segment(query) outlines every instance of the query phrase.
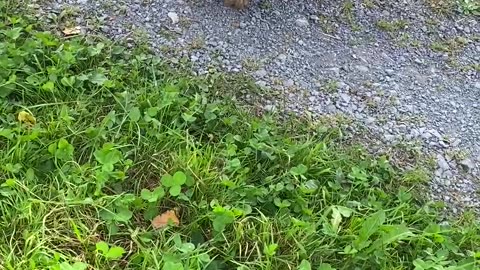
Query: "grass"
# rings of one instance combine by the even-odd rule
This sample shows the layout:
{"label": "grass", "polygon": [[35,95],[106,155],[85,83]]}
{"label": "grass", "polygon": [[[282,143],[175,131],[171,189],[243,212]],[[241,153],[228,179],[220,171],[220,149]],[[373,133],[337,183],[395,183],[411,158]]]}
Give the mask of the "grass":
{"label": "grass", "polygon": [[378,20],[376,24],[378,28],[384,31],[389,32],[396,32],[404,30],[408,27],[409,23],[407,21],[401,20],[388,21],[384,20]]}
{"label": "grass", "polygon": [[447,40],[435,41],[431,43],[430,47],[433,51],[438,52],[442,52],[452,54],[452,55],[457,53],[463,49],[470,41],[467,38],[463,37],[455,37],[457,38],[452,38]]}
{"label": "grass", "polygon": [[[250,84],[218,73],[197,77],[165,64],[163,60],[140,50],[129,50],[108,41],[88,37],[60,38],[49,32],[43,32],[27,16],[15,11],[13,2],[0,2],[0,225],[0,269],[301,269],[478,269],[480,237],[476,217],[469,213],[442,223],[436,204],[424,202],[421,191],[427,175],[422,168],[398,168],[389,162],[388,156],[372,156],[363,148],[343,140],[341,129],[299,119],[279,120],[273,116],[255,117],[244,110],[231,94],[249,89]],[[159,223],[158,218],[167,217],[167,222]]]}
{"label": "grass", "polygon": [[455,12],[461,13],[465,15],[476,16],[480,16],[480,2],[477,0],[455,0],[457,1],[449,0],[426,0],[427,4],[431,7],[432,10],[440,14],[451,14]]}

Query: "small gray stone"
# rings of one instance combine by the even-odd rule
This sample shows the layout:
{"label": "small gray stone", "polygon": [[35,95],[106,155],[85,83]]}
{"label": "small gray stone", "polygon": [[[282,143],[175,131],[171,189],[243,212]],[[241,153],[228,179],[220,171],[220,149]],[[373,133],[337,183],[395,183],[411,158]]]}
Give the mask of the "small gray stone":
{"label": "small gray stone", "polygon": [[439,167],[440,168],[444,171],[446,171],[450,169],[450,167],[448,163],[444,157],[440,154],[437,154],[437,164]]}
{"label": "small gray stone", "polygon": [[348,103],[352,100],[351,99],[350,95],[349,95],[345,93],[341,93],[340,96],[340,98],[343,102]]}
{"label": "small gray stone", "polygon": [[475,165],[471,159],[465,159],[459,162],[459,164],[467,170],[471,170],[475,168]]}
{"label": "small gray stone", "polygon": [[386,74],[391,75],[393,75],[395,71],[392,69],[387,69],[385,70]]}
{"label": "small gray stone", "polygon": [[267,71],[264,69],[260,69],[261,70],[257,70],[255,73],[256,76],[261,78],[266,76],[267,75]]}
{"label": "small gray stone", "polygon": [[434,136],[438,139],[442,139],[442,135],[436,130],[434,129],[430,129],[428,132]]}
{"label": "small gray stone", "polygon": [[418,58],[415,58],[414,62],[418,64],[423,64],[423,61]]}
{"label": "small gray stone", "polygon": [[167,16],[170,18],[173,24],[177,24],[179,21],[179,17],[177,13],[175,12],[168,12]]}
{"label": "small gray stone", "polygon": [[260,80],[261,81],[257,81],[254,83],[258,86],[262,87],[262,88],[267,86],[267,82]]}
{"label": "small gray stone", "polygon": [[266,111],[271,111],[269,112],[274,111],[275,111],[276,108],[275,105],[268,104],[270,105],[265,105],[264,108]]}
{"label": "small gray stone", "polygon": [[375,118],[371,117],[367,117],[365,120],[365,124],[369,125],[375,122]]}
{"label": "small gray stone", "polygon": [[422,133],[421,136],[423,139],[428,140],[433,136],[429,133],[425,132],[426,133]]}
{"label": "small gray stone", "polygon": [[333,105],[328,105],[326,109],[327,113],[333,113],[337,112],[337,110],[335,106]]}
{"label": "small gray stone", "polygon": [[[453,172],[450,170],[445,170],[443,173],[443,177],[445,178],[444,180],[444,185],[448,185],[446,184],[445,183],[448,183],[449,186],[450,184],[451,183],[449,179],[452,178],[453,178]],[[449,182],[446,182],[447,181]]]}
{"label": "small gray stone", "polygon": [[289,80],[284,81],[284,86],[287,87],[292,87],[294,85],[294,81],[291,79],[287,79]]}
{"label": "small gray stone", "polygon": [[309,24],[308,20],[304,18],[300,18],[296,20],[295,23],[297,26],[302,27],[307,27]]}
{"label": "small gray stone", "polygon": [[[449,178],[451,174],[450,171],[448,171],[444,173],[443,176],[447,178],[443,179],[443,185],[446,186],[450,186],[451,184],[451,180],[450,182]],[[447,200],[448,201],[446,197],[445,200]]]}
{"label": "small gray stone", "polygon": [[284,54],[279,54],[277,58],[278,59],[281,61],[282,61],[286,60],[287,56]]}
{"label": "small gray stone", "polygon": [[328,69],[333,72],[337,77],[340,76],[340,68],[335,68],[337,67],[333,68]]}
{"label": "small gray stone", "polygon": [[363,72],[365,73],[369,71],[369,68],[365,66],[361,65],[357,65],[356,68],[358,71]]}

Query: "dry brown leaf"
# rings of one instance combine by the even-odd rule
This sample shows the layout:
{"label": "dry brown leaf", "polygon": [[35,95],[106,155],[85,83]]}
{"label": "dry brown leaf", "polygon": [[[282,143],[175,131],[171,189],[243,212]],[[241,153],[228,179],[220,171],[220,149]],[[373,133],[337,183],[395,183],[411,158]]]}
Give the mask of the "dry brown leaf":
{"label": "dry brown leaf", "polygon": [[67,36],[76,35],[81,33],[81,28],[80,26],[76,26],[74,27],[69,27],[65,28],[62,32]]}
{"label": "dry brown leaf", "polygon": [[34,116],[28,112],[24,111],[21,111],[18,115],[17,119],[18,119],[19,122],[24,123],[30,126],[32,126],[36,124],[36,120]]}
{"label": "dry brown leaf", "polygon": [[166,227],[169,223],[173,224],[177,226],[179,225],[179,220],[174,210],[168,210],[162,214],[155,217],[152,221],[152,225],[154,229],[160,229]]}

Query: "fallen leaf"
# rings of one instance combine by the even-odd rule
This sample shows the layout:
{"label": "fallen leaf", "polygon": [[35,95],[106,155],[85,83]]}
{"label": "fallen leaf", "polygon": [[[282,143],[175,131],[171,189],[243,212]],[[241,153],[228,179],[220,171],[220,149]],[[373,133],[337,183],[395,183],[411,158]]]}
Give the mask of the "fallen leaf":
{"label": "fallen leaf", "polygon": [[28,112],[24,111],[21,111],[18,115],[17,119],[18,119],[19,122],[24,123],[30,126],[32,126],[36,124],[36,120],[34,116]]}
{"label": "fallen leaf", "polygon": [[65,28],[62,32],[67,36],[76,35],[81,33],[81,28],[80,26],[76,26],[74,27],[69,27]]}
{"label": "fallen leaf", "polygon": [[155,217],[152,221],[152,225],[154,229],[160,229],[166,227],[169,223],[173,224],[177,226],[179,225],[179,220],[174,210],[168,210],[162,214]]}

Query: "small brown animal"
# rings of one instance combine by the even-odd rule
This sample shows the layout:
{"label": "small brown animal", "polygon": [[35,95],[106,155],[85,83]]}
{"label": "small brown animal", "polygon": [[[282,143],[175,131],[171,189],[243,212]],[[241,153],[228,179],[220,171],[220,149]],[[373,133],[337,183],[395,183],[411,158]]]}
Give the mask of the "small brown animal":
{"label": "small brown animal", "polygon": [[228,6],[238,9],[241,9],[246,8],[249,3],[249,0],[224,0],[225,5]]}

